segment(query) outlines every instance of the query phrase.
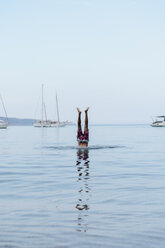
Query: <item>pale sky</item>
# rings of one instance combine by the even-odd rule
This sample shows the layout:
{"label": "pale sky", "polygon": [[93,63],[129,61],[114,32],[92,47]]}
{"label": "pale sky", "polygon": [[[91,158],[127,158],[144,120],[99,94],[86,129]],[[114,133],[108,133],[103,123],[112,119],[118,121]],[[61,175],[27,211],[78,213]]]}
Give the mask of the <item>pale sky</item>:
{"label": "pale sky", "polygon": [[[151,121],[151,116],[165,114],[165,71],[164,67],[165,55],[165,0],[159,0],[42,0],[0,0],[0,93],[2,94],[9,117],[31,118],[40,117],[41,84],[44,84],[44,93],[48,119],[54,119],[56,112],[55,94],[58,93],[61,120],[77,121],[76,105],[83,109],[90,105],[89,118],[91,123],[146,123]],[[0,116],[4,116],[2,108],[0,106]]]}

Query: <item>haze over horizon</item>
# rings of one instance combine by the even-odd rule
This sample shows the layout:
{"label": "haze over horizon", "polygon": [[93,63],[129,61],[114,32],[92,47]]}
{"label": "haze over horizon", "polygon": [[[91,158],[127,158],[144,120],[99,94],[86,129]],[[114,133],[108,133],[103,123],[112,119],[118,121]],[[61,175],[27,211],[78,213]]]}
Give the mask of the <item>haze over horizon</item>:
{"label": "haze over horizon", "polygon": [[[1,53],[0,66],[1,70],[0,77],[0,89],[5,105],[9,117],[28,118],[39,118],[41,111],[41,85],[44,84],[44,95],[48,118],[53,120],[56,116],[56,102],[55,97],[57,91],[61,119],[76,122],[77,117],[76,106],[83,110],[90,105],[89,117],[90,123],[150,123],[152,116],[165,114],[164,106],[165,76],[164,70],[165,44],[165,33],[164,29],[165,23],[165,2],[161,0],[156,1],[150,0],[119,0],[113,1],[109,0],[46,0],[27,0],[20,0],[12,1],[0,1],[0,29],[1,37],[0,41]],[[0,117],[5,115],[0,103]]]}

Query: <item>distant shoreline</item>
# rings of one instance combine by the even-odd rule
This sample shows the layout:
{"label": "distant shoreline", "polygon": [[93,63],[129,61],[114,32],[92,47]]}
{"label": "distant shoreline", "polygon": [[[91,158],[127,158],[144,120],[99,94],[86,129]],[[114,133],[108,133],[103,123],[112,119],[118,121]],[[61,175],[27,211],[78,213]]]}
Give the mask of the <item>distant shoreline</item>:
{"label": "distant shoreline", "polygon": [[5,121],[7,120],[10,127],[11,126],[32,126],[33,124],[36,120],[35,119],[25,118],[24,118],[8,117],[8,119],[6,119],[6,117],[0,117],[0,119]]}
{"label": "distant shoreline", "polygon": [[[37,119],[27,118],[20,118],[12,117],[8,117],[8,120],[9,126],[32,126],[35,121],[36,123]],[[91,123],[90,126],[126,126],[131,125],[129,126],[140,125],[150,125],[150,123],[110,123],[106,124],[102,123],[94,124],[96,123]],[[6,117],[0,117],[0,119],[6,121]],[[73,126],[77,125],[75,124],[77,123],[71,123],[68,125]]]}

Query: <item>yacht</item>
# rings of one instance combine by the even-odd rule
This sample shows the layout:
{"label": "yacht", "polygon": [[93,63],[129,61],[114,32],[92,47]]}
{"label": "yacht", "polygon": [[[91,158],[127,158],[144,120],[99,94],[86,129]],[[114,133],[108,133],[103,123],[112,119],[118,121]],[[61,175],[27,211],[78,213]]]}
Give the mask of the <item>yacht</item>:
{"label": "yacht", "polygon": [[158,120],[157,118],[156,120],[152,122],[151,126],[154,127],[165,127],[165,116],[157,116]]}
{"label": "yacht", "polygon": [[36,127],[63,127],[65,126],[70,122],[66,121],[61,122],[59,116],[59,111],[58,104],[57,93],[56,96],[56,100],[57,116],[57,121],[51,120],[49,120],[47,119],[46,108],[44,101],[43,90],[43,84],[42,87],[42,115],[41,120],[36,121],[38,122],[33,123],[33,126]]}

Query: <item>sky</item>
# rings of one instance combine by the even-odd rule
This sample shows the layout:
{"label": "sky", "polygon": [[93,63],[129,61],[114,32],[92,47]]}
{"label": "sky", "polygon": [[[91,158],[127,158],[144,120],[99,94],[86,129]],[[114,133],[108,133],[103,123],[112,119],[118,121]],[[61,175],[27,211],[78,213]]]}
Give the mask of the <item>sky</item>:
{"label": "sky", "polygon": [[[9,117],[28,118],[41,118],[41,85],[44,84],[44,97],[48,119],[56,119],[56,104],[55,97],[57,92],[59,104],[60,119],[76,122],[77,117],[76,106],[83,110],[89,105],[89,123],[103,123],[107,124],[122,123],[150,123],[155,115],[165,115],[165,72],[164,68],[165,52],[165,0],[52,0],[0,0],[0,91]],[[3,108],[0,103],[0,116],[4,116]]]}

